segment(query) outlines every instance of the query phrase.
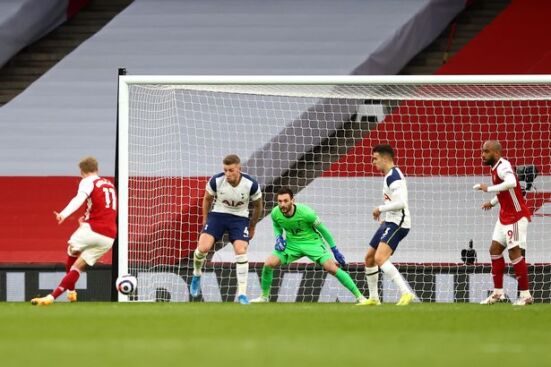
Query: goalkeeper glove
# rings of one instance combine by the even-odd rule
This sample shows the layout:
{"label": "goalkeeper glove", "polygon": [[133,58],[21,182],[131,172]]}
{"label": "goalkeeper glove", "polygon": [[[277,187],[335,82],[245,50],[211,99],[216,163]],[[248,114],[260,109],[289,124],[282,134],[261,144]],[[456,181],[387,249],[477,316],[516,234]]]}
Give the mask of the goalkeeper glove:
{"label": "goalkeeper glove", "polygon": [[286,247],[286,240],[280,235],[279,234],[276,238],[275,249],[278,251],[284,251]]}
{"label": "goalkeeper glove", "polygon": [[346,262],[343,254],[341,253],[340,252],[336,246],[331,248],[332,251],[335,259],[339,264],[342,267],[346,266]]}

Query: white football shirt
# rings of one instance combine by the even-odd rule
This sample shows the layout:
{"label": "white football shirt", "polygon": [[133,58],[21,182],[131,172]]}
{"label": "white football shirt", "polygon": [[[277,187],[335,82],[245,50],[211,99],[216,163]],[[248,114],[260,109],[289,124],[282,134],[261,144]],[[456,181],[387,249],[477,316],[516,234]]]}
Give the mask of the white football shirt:
{"label": "white football shirt", "polygon": [[210,179],[206,186],[206,191],[211,195],[215,197],[214,204],[212,212],[225,213],[243,217],[249,217],[249,202],[259,200],[262,195],[260,188],[256,180],[248,174],[241,173],[241,178],[237,186],[233,186],[227,182],[224,173],[219,173]]}
{"label": "white football shirt", "polygon": [[385,213],[385,221],[394,223],[404,228],[411,228],[411,217],[408,205],[408,192],[405,177],[398,167],[393,167],[384,177],[383,193],[385,205],[380,206],[379,208],[381,212]]}

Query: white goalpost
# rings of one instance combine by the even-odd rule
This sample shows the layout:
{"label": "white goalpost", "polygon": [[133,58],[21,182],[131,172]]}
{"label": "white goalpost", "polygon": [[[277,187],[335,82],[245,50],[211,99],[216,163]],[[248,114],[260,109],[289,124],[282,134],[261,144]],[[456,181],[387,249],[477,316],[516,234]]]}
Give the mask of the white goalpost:
{"label": "white goalpost", "polygon": [[[119,120],[118,161],[119,202],[118,275],[131,274],[138,278],[137,292],[129,298],[134,301],[234,301],[237,288],[232,248],[224,237],[209,256],[204,269],[201,298],[193,299],[189,293],[193,254],[201,228],[201,205],[207,178],[222,171],[222,157],[233,152],[241,157],[243,171],[255,177],[261,186],[266,207],[249,247],[249,298],[259,296],[262,263],[273,250],[274,240],[269,211],[276,205],[274,193],[284,185],[295,191],[297,201],[313,207],[333,235],[348,264],[346,268],[364,295],[368,295],[363,262],[370,240],[379,224],[372,219],[371,210],[383,202],[383,178],[371,165],[371,148],[377,144],[391,144],[397,152],[396,164],[404,172],[408,184],[412,229],[391,258],[421,302],[479,302],[493,289],[488,250],[500,206],[486,213],[479,206],[492,196],[472,190],[473,184],[484,182],[491,184],[490,169],[481,162],[481,145],[486,140],[500,140],[505,157],[515,166],[533,216],[529,225],[526,258],[529,264],[530,288],[536,302],[551,302],[551,253],[547,249],[551,236],[551,75],[488,76],[119,76]],[[305,259],[275,271],[270,300],[280,302],[354,302],[354,297],[333,277]],[[400,295],[384,274],[379,278],[382,302],[395,302]],[[507,266],[504,287],[511,301],[517,298],[516,281],[506,255]]]}

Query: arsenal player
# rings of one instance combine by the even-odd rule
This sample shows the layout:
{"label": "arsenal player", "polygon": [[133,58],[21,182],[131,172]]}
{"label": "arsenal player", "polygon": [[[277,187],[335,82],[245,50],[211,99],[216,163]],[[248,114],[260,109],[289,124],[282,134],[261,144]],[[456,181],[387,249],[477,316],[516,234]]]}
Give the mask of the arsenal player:
{"label": "arsenal player", "polygon": [[532,304],[533,300],[529,290],[528,272],[525,260],[522,254],[522,250],[526,249],[527,227],[531,218],[531,214],[524,200],[519,182],[509,161],[503,158],[501,144],[497,141],[486,141],[482,148],[482,159],[484,164],[491,167],[492,187],[482,183],[474,186],[475,188],[484,192],[495,192],[497,196],[482,204],[482,210],[489,210],[499,203],[500,207],[499,218],[495,226],[490,249],[494,290],[481,304],[492,304],[504,301],[505,297],[503,290],[503,276],[505,268],[503,253],[506,247],[518,282],[519,297],[513,305],[520,306]]}
{"label": "arsenal player", "polygon": [[77,300],[75,285],[80,275],[85,270],[86,265],[93,266],[112,246],[117,233],[116,221],[117,215],[117,199],[114,185],[108,180],[98,176],[98,161],[93,157],[85,157],[79,162],[79,166],[82,179],[79,185],[77,194],[61,212],[54,212],[55,218],[59,224],[81,207],[83,203],[87,201],[87,209],[84,217],[79,218],[79,228],[73,233],[68,242],[66,269],[66,274],[58,286],[48,296],[31,299],[31,304],[36,305],[49,305],[63,293],[67,290],[67,297],[72,303]]}

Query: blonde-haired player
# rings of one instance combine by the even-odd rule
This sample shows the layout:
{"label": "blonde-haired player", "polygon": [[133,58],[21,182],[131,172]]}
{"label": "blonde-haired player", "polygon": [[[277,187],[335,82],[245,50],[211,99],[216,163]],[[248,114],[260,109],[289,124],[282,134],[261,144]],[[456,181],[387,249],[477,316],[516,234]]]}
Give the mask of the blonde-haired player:
{"label": "blonde-haired player", "polygon": [[[229,241],[233,244],[235,255],[238,295],[238,302],[242,304],[250,304],[246,293],[249,268],[247,250],[249,241],[253,238],[256,224],[263,209],[262,194],[258,183],[253,177],[241,172],[240,158],[234,154],[230,154],[223,159],[223,171],[211,177],[207,184],[202,206],[203,222],[203,228],[199,238],[198,245],[194,252],[193,275],[190,286],[190,293],[192,297],[197,297],[202,293],[200,284],[203,265],[209,252],[216,241],[221,239],[226,231],[229,236]],[[250,201],[255,206],[249,222],[249,205]]]}
{"label": "blonde-haired player", "polygon": [[112,246],[117,233],[116,221],[117,215],[117,198],[115,188],[112,182],[98,175],[98,161],[93,157],[85,157],[79,163],[80,173],[82,178],[76,195],[61,212],[53,212],[59,225],[83,205],[87,201],[87,209],[84,217],[79,219],[79,228],[73,233],[68,242],[66,269],[66,274],[58,286],[48,295],[44,297],[34,298],[30,301],[34,305],[49,305],[64,292],[67,291],[67,296],[70,302],[77,301],[77,294],[75,290],[75,285],[81,274],[86,269],[86,265],[93,266]]}

